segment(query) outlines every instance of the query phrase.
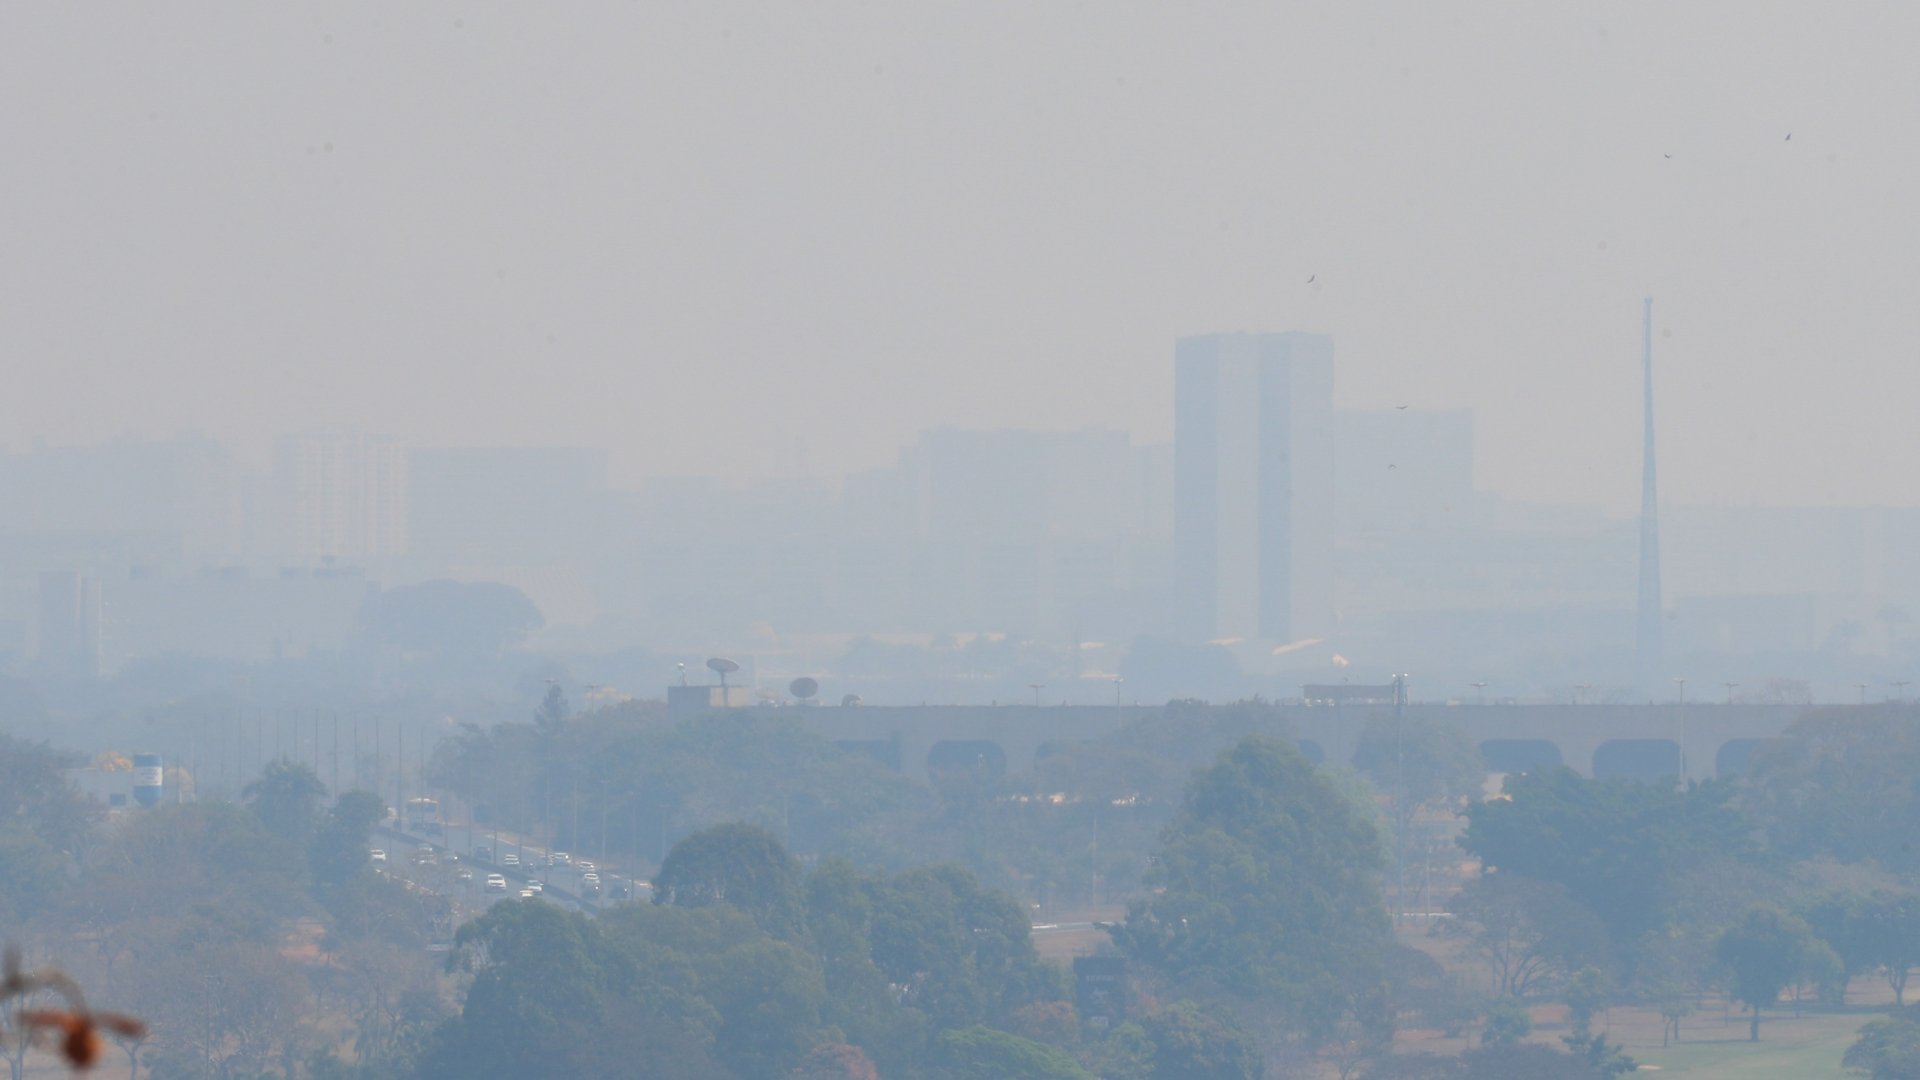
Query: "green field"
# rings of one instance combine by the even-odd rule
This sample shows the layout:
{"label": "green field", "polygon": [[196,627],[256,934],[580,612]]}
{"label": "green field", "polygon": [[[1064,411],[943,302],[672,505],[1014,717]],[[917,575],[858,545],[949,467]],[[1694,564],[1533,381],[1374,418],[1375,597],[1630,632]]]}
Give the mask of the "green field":
{"label": "green field", "polygon": [[1683,1028],[1684,1041],[1663,1049],[1659,1044],[1657,1019],[1629,1017],[1624,1029],[1617,1009],[1611,1037],[1643,1066],[1642,1073],[1707,1080],[1837,1080],[1851,1076],[1839,1062],[1861,1026],[1881,1013],[1864,1008],[1836,1013],[1808,1014],[1796,1020],[1788,1011],[1766,1017],[1758,1043],[1748,1041],[1746,1022],[1738,1014],[1726,1020],[1718,1013],[1694,1017]]}

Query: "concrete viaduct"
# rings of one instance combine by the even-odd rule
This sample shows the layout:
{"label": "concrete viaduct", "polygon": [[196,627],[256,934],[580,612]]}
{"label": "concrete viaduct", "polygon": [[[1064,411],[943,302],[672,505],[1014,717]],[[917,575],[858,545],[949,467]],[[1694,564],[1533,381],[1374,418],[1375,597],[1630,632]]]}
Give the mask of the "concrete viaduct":
{"label": "concrete viaduct", "polygon": [[[1810,708],[1798,705],[1718,704],[1587,705],[1409,704],[1403,707],[1408,719],[1426,720],[1458,730],[1482,748],[1491,772],[1512,772],[1564,764],[1588,776],[1652,779],[1681,772],[1690,780],[1737,774],[1758,741],[1777,736]],[[874,754],[906,774],[920,779],[941,762],[983,761],[1009,772],[1025,772],[1042,756],[1063,744],[1109,736],[1135,720],[1160,715],[1159,706],[855,706],[792,707],[782,712],[819,736]],[[1392,705],[1286,706],[1277,713],[1310,759],[1350,762],[1361,727],[1373,716],[1392,715]]]}

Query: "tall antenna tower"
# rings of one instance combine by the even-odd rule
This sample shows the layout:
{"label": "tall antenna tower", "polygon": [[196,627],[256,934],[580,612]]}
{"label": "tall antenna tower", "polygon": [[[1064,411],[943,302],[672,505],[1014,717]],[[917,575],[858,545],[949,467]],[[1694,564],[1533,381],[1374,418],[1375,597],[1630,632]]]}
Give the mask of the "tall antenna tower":
{"label": "tall antenna tower", "polygon": [[1652,694],[1658,684],[1664,664],[1662,633],[1662,608],[1659,557],[1652,351],[1652,297],[1646,297],[1643,309],[1644,444],[1636,641],[1636,678],[1642,690]]}

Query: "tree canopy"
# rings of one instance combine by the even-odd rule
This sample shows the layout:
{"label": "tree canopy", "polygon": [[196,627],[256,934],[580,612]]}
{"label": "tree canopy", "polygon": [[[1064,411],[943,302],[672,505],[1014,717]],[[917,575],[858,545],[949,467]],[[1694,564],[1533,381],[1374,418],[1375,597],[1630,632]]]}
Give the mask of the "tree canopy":
{"label": "tree canopy", "polygon": [[1114,937],[1121,949],[1198,993],[1211,987],[1242,999],[1261,999],[1279,1005],[1289,1026],[1302,1034],[1327,1035],[1337,1017],[1377,986],[1388,926],[1378,893],[1379,838],[1370,820],[1288,742],[1250,735],[1190,780],[1181,810],[1167,830],[1151,880],[1161,889],[1133,903]]}
{"label": "tree canopy", "polygon": [[1622,949],[1663,924],[1679,875],[1698,862],[1719,855],[1750,851],[1749,827],[1731,803],[1733,789],[1722,783],[1693,784],[1683,790],[1622,780],[1594,780],[1563,769],[1508,775],[1503,798],[1474,803],[1467,808],[1468,825],[1460,844],[1490,868],[1564,886],[1571,897],[1602,918],[1616,946]]}

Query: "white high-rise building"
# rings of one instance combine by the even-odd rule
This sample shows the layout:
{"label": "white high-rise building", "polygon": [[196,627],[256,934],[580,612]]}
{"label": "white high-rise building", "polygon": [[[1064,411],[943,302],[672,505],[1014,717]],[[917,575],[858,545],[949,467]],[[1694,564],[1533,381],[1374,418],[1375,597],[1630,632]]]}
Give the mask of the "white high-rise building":
{"label": "white high-rise building", "polygon": [[275,447],[274,485],[284,554],[302,562],[379,559],[404,554],[407,549],[408,468],[405,447],[393,438],[352,433],[310,433],[281,437]]}
{"label": "white high-rise building", "polygon": [[1329,634],[1333,619],[1332,561],[1333,503],[1332,339],[1304,333],[1234,333],[1181,338],[1176,346],[1175,485],[1176,606],[1183,635],[1193,639],[1254,638],[1285,642]]}

